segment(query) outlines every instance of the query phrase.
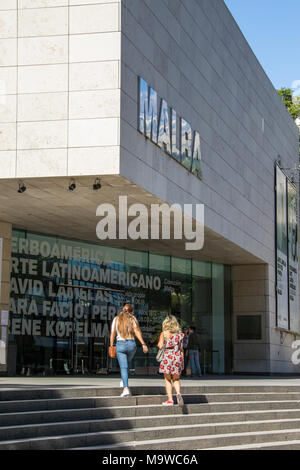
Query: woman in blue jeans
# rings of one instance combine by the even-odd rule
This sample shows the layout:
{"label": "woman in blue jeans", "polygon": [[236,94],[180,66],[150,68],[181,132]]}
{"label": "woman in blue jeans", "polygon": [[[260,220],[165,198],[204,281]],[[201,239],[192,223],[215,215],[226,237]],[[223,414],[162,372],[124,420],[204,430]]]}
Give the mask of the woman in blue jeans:
{"label": "woman in blue jeans", "polygon": [[115,337],[117,334],[116,353],[121,371],[121,375],[124,389],[121,395],[121,397],[131,396],[131,393],[128,387],[128,373],[129,365],[136,352],[136,347],[135,336],[141,343],[145,354],[149,351],[143,340],[141,331],[139,327],[138,321],[133,314],[133,306],[126,304],[120,314],[113,320],[110,338],[110,346],[113,346]]}

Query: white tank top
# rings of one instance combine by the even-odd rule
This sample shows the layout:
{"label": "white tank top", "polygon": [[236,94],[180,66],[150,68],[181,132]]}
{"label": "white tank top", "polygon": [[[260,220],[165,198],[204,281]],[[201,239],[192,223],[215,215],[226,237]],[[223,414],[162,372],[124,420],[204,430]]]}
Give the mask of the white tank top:
{"label": "white tank top", "polygon": [[[116,327],[117,337],[117,341],[122,340],[133,340],[136,338],[133,336],[131,336],[127,338],[123,338],[120,334],[118,330],[117,317],[116,315],[112,323],[112,332]],[[134,321],[136,328],[137,326],[137,324],[135,320]]]}

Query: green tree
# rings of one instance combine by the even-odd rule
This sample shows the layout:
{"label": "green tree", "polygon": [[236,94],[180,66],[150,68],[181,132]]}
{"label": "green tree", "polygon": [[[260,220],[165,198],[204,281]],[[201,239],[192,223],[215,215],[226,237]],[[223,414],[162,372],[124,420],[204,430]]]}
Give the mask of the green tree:
{"label": "green tree", "polygon": [[295,120],[300,117],[300,101],[297,99],[293,99],[293,90],[289,88],[282,88],[279,90],[277,90],[278,93],[286,107],[289,112],[294,120]]}

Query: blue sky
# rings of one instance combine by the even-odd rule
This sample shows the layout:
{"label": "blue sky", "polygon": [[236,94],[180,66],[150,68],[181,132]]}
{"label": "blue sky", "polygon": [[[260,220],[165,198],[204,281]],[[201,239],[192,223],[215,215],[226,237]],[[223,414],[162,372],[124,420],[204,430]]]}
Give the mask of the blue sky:
{"label": "blue sky", "polygon": [[227,6],[248,42],[253,51],[275,88],[287,87],[296,89],[295,95],[300,96],[300,0],[224,0]]}

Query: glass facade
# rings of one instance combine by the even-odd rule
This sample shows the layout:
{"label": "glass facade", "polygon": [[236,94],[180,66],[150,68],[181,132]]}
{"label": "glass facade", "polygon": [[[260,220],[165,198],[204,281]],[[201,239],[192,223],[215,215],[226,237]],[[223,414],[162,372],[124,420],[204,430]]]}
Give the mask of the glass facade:
{"label": "glass facade", "polygon": [[118,363],[107,356],[111,322],[126,302],[134,305],[135,314],[139,321],[144,339],[149,347],[149,354],[144,355],[138,343],[138,349],[131,368],[138,374],[155,374],[159,368],[156,360],[157,344],[162,322],[167,314],[173,314],[179,319],[181,326],[195,325],[201,339],[201,366],[205,373],[229,373],[231,365],[231,348],[230,267],[222,265],[137,251],[103,246],[15,230],[12,236],[12,263],[9,334],[9,368],[12,373],[45,375],[62,374],[104,374],[118,371]]}

